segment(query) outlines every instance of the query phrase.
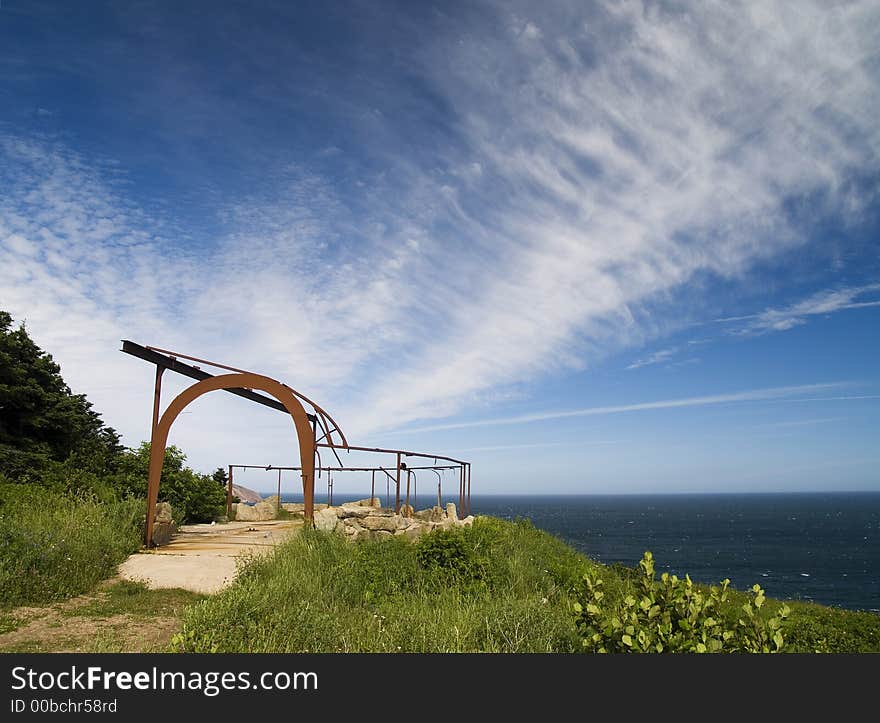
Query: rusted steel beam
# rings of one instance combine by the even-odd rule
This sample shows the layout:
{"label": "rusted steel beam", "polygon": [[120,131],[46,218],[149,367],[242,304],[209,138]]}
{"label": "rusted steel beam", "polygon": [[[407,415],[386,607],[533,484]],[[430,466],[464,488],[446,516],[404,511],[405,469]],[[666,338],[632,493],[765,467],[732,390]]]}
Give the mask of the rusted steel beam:
{"label": "rusted steel beam", "polygon": [[[443,460],[453,463],[457,466],[467,463],[465,461],[450,457],[440,455],[395,449],[356,446],[352,445],[341,447],[348,451],[360,451],[393,454],[399,454],[406,457],[419,457],[428,459]],[[326,443],[318,443],[316,446],[323,448],[330,448],[335,447],[340,448],[340,446]]]}
{"label": "rusted steel beam", "polygon": [[202,380],[181,392],[169,405],[152,431],[146,509],[145,544],[151,546],[156,506],[166,445],[170,428],[184,408],[204,394],[221,389],[256,388],[261,389],[272,395],[285,406],[294,424],[299,444],[302,470],[304,503],[303,515],[308,525],[313,521],[314,504],[314,469],[309,467],[314,462],[314,436],[305,411],[300,401],[287,389],[277,381],[260,375],[232,373]]}
{"label": "rusted steel beam", "polygon": [[[339,467],[323,467],[322,470],[330,472],[383,472],[388,475],[386,468],[380,466],[370,467],[351,467],[347,466]],[[245,469],[258,469],[266,471],[270,469],[276,470],[293,471],[298,471],[303,469],[299,466],[254,465],[233,464],[233,467]],[[436,466],[419,466],[407,467],[407,469],[416,470],[436,470],[459,469],[460,465],[440,465]]]}
{"label": "rusted steel beam", "polygon": [[[216,376],[194,366],[183,363],[174,358],[127,340],[122,340],[123,346],[121,351],[193,379],[200,381]],[[244,388],[223,390],[228,392],[287,414],[287,409],[278,401]],[[306,413],[310,421],[315,420],[315,415]]]}
{"label": "rusted steel beam", "polygon": [[[322,427],[328,439],[332,444],[332,432],[337,431],[344,446],[348,443],[341,429],[328,413],[303,394],[285,384],[281,383],[286,387],[296,396],[311,406],[323,422]],[[152,346],[146,346],[145,349],[167,355],[173,358],[181,358],[229,371],[240,373],[253,373],[249,371],[209,360],[203,359],[172,350],[168,350]],[[330,430],[330,422],[334,427]]]}
{"label": "rusted steel beam", "polygon": [[155,374],[154,397],[153,413],[151,431],[158,425],[161,400],[161,396],[162,376],[165,368],[157,365]]}

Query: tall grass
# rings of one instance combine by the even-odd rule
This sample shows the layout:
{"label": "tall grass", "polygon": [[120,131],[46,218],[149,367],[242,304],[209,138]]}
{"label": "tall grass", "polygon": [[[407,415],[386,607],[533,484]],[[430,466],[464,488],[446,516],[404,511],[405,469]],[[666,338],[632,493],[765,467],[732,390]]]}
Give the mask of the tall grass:
{"label": "tall grass", "polygon": [[77,498],[51,492],[42,488],[29,489],[24,485],[3,485],[0,495],[0,609],[20,605],[60,600],[83,593],[114,573],[118,564],[139,547],[143,520],[143,501],[133,499],[113,502],[101,502],[92,498]]}
{"label": "tall grass", "polygon": [[[273,555],[248,561],[235,584],[224,592],[188,609],[176,648],[189,651],[304,652],[570,652],[580,647],[570,607],[571,583],[595,565],[554,538],[525,523],[515,524],[480,518],[471,529],[427,536],[418,545],[399,539],[351,544],[339,536],[305,531],[278,547]],[[445,566],[442,555],[423,554],[430,546],[441,547],[456,539],[457,563]]]}
{"label": "tall grass", "polygon": [[[582,650],[571,605],[586,573],[602,579],[607,601],[620,600],[636,591],[637,571],[618,565],[605,566],[592,561],[526,521],[514,523],[479,517],[472,528],[428,535],[415,544],[398,539],[350,544],[337,535],[306,531],[275,549],[274,554],[245,561],[236,583],[221,593],[186,609],[183,629],[172,644],[175,650],[197,652],[568,652]],[[792,613],[785,629],[787,651],[880,651],[880,616],[791,602]],[[749,595],[733,590],[722,614],[735,626]],[[782,602],[767,600],[766,613],[773,615]]]}

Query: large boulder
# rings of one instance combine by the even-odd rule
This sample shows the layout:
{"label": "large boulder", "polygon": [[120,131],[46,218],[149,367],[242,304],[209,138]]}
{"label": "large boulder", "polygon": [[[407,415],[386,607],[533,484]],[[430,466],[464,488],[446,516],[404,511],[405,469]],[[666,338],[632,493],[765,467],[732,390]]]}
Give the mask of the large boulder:
{"label": "large boulder", "polygon": [[446,515],[448,519],[453,519],[453,520],[457,519],[457,515],[456,504],[450,502],[446,504]]}
{"label": "large boulder", "polygon": [[252,522],[257,521],[266,521],[275,519],[277,515],[276,507],[264,501],[253,505],[249,505],[242,503],[237,503],[233,505],[235,520]]}
{"label": "large boulder", "polygon": [[177,526],[173,518],[173,512],[170,504],[166,502],[159,502],[156,506],[151,538],[152,545],[157,546],[167,545],[171,541],[172,537],[177,530]]}
{"label": "large boulder", "polygon": [[349,518],[353,517],[358,518],[363,518],[369,515],[375,511],[375,508],[359,505],[361,504],[354,502],[356,503],[345,503],[337,509],[337,516],[340,518]]}
{"label": "large boulder", "polygon": [[380,531],[395,532],[399,527],[398,516],[394,515],[375,515],[375,514],[363,518],[359,520],[360,525],[366,530],[375,531]]}
{"label": "large boulder", "polygon": [[277,495],[272,495],[262,500],[262,502],[271,506],[277,511],[280,506],[280,497]]}
{"label": "large boulder", "polygon": [[339,521],[335,509],[331,508],[326,508],[321,510],[316,511],[314,515],[314,525],[317,530],[328,532],[333,532],[336,528]]}

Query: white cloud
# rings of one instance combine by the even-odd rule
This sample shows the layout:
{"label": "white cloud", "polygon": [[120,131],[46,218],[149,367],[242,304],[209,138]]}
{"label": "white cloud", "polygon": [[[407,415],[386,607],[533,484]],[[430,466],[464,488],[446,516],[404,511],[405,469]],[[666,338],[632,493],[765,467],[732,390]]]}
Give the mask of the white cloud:
{"label": "white cloud", "polygon": [[638,359],[626,367],[627,370],[632,370],[668,361],[678,352],[678,348],[669,348],[657,351],[645,357]]}
{"label": "white cloud", "polygon": [[[511,38],[508,3],[499,3],[497,25],[427,35],[410,67],[455,114],[459,146],[438,148],[429,165],[386,148],[387,168],[359,179],[364,196],[354,203],[314,170],[291,167],[271,194],[238,199],[222,209],[223,236],[210,245],[174,243],[180,232],[134,206],[107,169],[52,142],[5,138],[0,205],[1,305],[30,322],[42,345],[56,353],[74,387],[87,392],[110,421],[137,438],[149,403],[149,382],[129,393],[128,384],[148,378],[115,350],[122,336],[276,375],[328,406],[354,439],[419,419],[439,418],[481,403],[500,389],[564,370],[581,369],[603,355],[643,342],[677,320],[645,320],[647,310],[701,275],[741,280],[753,266],[805,243],[792,228],[783,204],[792,196],[813,192],[855,217],[861,207],[841,186],[852,172],[877,172],[880,145],[880,97],[875,67],[877,3],[700,3],[678,12],[639,2],[599,4],[594,11],[558,6],[534,27],[528,6],[516,16],[521,39]],[[849,301],[821,299],[810,308],[848,308]],[[811,311],[795,308],[785,319],[804,319]]]}
{"label": "white cloud", "polygon": [[825,315],[844,310],[875,307],[880,306],[880,300],[857,301],[868,294],[876,294],[880,289],[880,284],[871,284],[866,286],[827,290],[816,293],[806,299],[783,308],[768,309],[758,314],[720,319],[719,322],[748,322],[731,330],[731,333],[743,335],[750,334],[760,334],[787,330],[805,324],[810,316]]}
{"label": "white cloud", "polygon": [[[697,407],[724,404],[760,401],[799,401],[791,398],[808,393],[848,386],[846,382],[825,383],[756,389],[739,392],[626,404],[593,407],[571,410],[561,410],[465,422],[434,425],[409,429],[399,430],[397,434],[406,434],[468,428],[514,425],[570,418],[594,416],[634,412]],[[809,401],[819,401],[816,397]]]}

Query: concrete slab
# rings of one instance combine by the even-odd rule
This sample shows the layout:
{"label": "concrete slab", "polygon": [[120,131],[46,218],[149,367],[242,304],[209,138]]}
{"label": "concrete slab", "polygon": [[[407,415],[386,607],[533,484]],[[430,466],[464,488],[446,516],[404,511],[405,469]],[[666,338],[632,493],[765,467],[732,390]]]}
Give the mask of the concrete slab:
{"label": "concrete slab", "polygon": [[302,526],[302,519],[256,522],[235,521],[224,524],[183,525],[169,545],[132,555],[119,567],[119,574],[124,579],[144,581],[151,588],[181,588],[201,593],[216,593],[233,581],[237,572],[237,561],[240,556],[265,553]]}

